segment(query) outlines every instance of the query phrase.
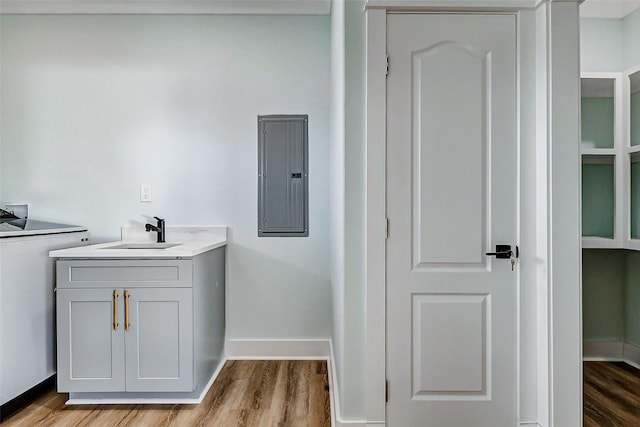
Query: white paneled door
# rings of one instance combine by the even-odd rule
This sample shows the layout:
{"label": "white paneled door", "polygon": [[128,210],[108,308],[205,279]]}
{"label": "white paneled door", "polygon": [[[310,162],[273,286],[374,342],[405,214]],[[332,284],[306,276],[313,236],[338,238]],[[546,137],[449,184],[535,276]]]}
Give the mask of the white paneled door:
{"label": "white paneled door", "polygon": [[512,15],[436,14],[388,14],[387,28],[389,64],[387,88],[387,213],[390,225],[386,253],[387,271],[387,373],[389,384],[387,422],[390,427],[507,427],[516,425],[517,264],[510,261],[485,254],[496,250],[496,245],[510,245],[515,253],[517,234],[516,17]]}

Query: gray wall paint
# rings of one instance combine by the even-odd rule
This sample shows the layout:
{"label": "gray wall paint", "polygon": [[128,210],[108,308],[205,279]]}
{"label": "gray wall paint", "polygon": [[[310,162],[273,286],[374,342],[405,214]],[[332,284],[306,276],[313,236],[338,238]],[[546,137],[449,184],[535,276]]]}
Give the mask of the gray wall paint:
{"label": "gray wall paint", "polygon": [[[230,226],[228,260],[228,338],[324,338],[330,336],[329,229],[329,155],[330,21],[329,16],[135,16],[119,15],[31,16],[5,15],[1,18],[1,191],[4,201],[29,201],[33,216],[89,226],[94,242],[119,239],[119,226],[145,223],[152,214],[165,217],[168,225],[226,225]],[[309,114],[310,184],[310,237],[259,239],[256,234],[257,159],[256,118],[258,114]],[[139,184],[153,184],[153,203],[139,203]]]}
{"label": "gray wall paint", "polygon": [[625,342],[635,345],[640,347],[640,252],[634,251],[628,251],[626,255],[625,298],[624,310],[625,318],[624,332]]}
{"label": "gray wall paint", "polygon": [[584,249],[583,254],[583,335],[585,340],[594,341],[623,341],[640,347],[640,252],[623,250],[602,250]]}
{"label": "gray wall paint", "polygon": [[613,250],[599,250],[583,249],[583,276],[582,295],[583,317],[583,336],[584,340],[603,341],[621,341],[624,337],[624,327],[625,271],[625,251]]}

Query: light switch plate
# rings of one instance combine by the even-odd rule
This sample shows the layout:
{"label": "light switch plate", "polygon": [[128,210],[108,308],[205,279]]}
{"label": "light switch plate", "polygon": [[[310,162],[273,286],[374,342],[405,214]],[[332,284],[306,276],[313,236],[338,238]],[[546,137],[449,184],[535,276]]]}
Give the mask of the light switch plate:
{"label": "light switch plate", "polygon": [[149,184],[141,184],[140,187],[140,201],[143,202],[151,202],[152,200],[152,186]]}

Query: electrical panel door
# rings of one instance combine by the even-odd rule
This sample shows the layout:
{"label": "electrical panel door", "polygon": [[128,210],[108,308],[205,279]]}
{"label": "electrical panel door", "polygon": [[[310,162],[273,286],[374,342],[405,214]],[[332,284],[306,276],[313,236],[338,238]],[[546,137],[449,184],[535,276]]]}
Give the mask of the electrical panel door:
{"label": "electrical panel door", "polygon": [[258,198],[258,235],[262,237],[274,236],[285,237],[308,237],[308,115],[269,115],[258,117],[258,175],[259,179]]}

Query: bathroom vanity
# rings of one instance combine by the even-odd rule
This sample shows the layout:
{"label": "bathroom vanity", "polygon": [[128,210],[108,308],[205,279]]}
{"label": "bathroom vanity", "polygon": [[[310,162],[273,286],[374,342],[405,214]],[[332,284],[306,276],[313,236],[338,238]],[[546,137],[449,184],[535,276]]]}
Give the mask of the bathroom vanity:
{"label": "bathroom vanity", "polygon": [[226,227],[167,227],[167,242],[162,244],[142,240],[150,235],[123,228],[123,241],[50,252],[50,256],[57,257],[57,336],[58,392],[69,392],[69,403],[199,403],[206,393],[223,361],[225,322],[225,269]]}

